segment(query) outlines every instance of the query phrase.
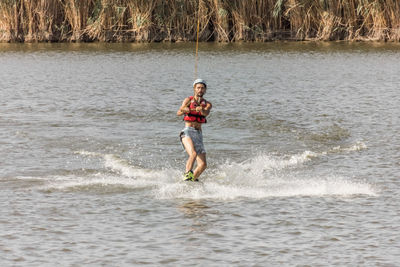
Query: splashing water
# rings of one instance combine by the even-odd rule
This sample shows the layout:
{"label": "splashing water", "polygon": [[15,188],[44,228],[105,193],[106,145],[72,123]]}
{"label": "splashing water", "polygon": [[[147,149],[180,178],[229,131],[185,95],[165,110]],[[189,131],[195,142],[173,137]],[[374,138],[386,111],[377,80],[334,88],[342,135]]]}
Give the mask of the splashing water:
{"label": "splashing water", "polygon": [[100,189],[113,191],[118,190],[124,191],[143,189],[147,194],[160,199],[174,199],[178,198],[199,199],[226,199],[249,198],[257,199],[271,197],[316,196],[343,196],[364,195],[377,196],[376,190],[371,184],[361,181],[354,181],[349,178],[333,175],[323,177],[316,175],[307,175],[302,172],[300,167],[318,157],[334,152],[348,152],[366,148],[366,144],[358,143],[350,147],[336,147],[327,152],[318,152],[306,151],[300,154],[279,156],[265,154],[261,154],[240,163],[225,163],[205,172],[200,183],[189,183],[181,181],[181,171],[174,169],[154,170],[135,167],[126,160],[114,154],[105,154],[83,151],[75,152],[80,155],[102,159],[105,170],[110,172],[101,171],[97,173],[80,176],[52,177],[50,181],[46,186],[46,190],[96,190]]}

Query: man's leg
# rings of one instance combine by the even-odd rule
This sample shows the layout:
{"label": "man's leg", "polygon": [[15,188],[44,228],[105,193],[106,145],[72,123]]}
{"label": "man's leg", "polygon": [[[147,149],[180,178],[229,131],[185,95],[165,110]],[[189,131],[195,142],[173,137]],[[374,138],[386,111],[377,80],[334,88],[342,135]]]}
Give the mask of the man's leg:
{"label": "man's leg", "polygon": [[187,136],[186,136],[182,138],[182,143],[184,146],[186,151],[189,156],[189,157],[186,164],[186,172],[187,172],[193,169],[194,164],[197,156],[197,154],[195,150],[193,142],[191,138]]}
{"label": "man's leg", "polygon": [[194,171],[194,178],[197,179],[202,173],[206,168],[207,166],[206,157],[206,153],[202,153],[202,154],[197,155],[196,162],[197,160],[197,166],[195,170]]}

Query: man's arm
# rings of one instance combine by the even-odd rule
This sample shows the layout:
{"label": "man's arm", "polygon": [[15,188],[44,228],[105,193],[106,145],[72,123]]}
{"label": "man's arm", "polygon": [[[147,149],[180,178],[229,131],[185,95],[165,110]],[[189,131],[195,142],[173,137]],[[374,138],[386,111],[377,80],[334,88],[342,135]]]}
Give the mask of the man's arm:
{"label": "man's arm", "polygon": [[212,107],[212,104],[211,103],[207,101],[206,106],[205,108],[204,106],[204,108],[200,106],[198,107],[196,107],[196,111],[198,112],[202,112],[200,113],[204,116],[208,116]]}
{"label": "man's arm", "polygon": [[189,98],[185,98],[181,106],[177,112],[177,116],[179,116],[189,113],[190,111],[189,107],[188,107],[190,102],[190,98],[188,97]]}

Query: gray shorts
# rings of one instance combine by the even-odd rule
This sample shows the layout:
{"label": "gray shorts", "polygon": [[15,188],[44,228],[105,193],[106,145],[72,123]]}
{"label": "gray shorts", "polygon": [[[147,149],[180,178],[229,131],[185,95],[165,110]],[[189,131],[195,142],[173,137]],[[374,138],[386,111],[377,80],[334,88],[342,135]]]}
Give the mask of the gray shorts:
{"label": "gray shorts", "polygon": [[186,127],[181,131],[180,136],[181,143],[183,137],[189,137],[191,138],[194,145],[195,150],[197,154],[201,154],[206,153],[205,146],[204,148],[203,140],[202,131],[196,129],[192,127]]}

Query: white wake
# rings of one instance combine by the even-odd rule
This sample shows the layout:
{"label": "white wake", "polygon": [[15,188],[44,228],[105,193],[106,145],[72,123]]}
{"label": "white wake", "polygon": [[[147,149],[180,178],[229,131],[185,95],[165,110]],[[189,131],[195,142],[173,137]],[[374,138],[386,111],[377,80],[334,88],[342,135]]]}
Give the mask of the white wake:
{"label": "white wake", "polygon": [[107,189],[121,191],[142,189],[145,194],[161,199],[177,199],[181,198],[196,199],[215,199],[228,200],[242,198],[258,199],[272,197],[315,196],[321,197],[326,196],[340,196],[347,197],[360,195],[377,196],[377,189],[370,183],[352,178],[335,175],[323,176],[316,174],[308,174],[306,167],[304,171],[304,164],[316,158],[332,153],[344,153],[366,149],[366,145],[361,142],[349,147],[336,147],[324,152],[305,151],[299,154],[289,155],[282,155],[260,154],[243,162],[226,163],[206,172],[202,175],[200,183],[186,182],[181,181],[182,170],[171,169],[155,170],[141,168],[133,165],[128,161],[113,154],[105,154],[83,151],[75,152],[83,157],[94,157],[102,160],[105,171],[101,170],[97,173],[83,176],[53,177],[47,185],[49,190],[92,190]]}

